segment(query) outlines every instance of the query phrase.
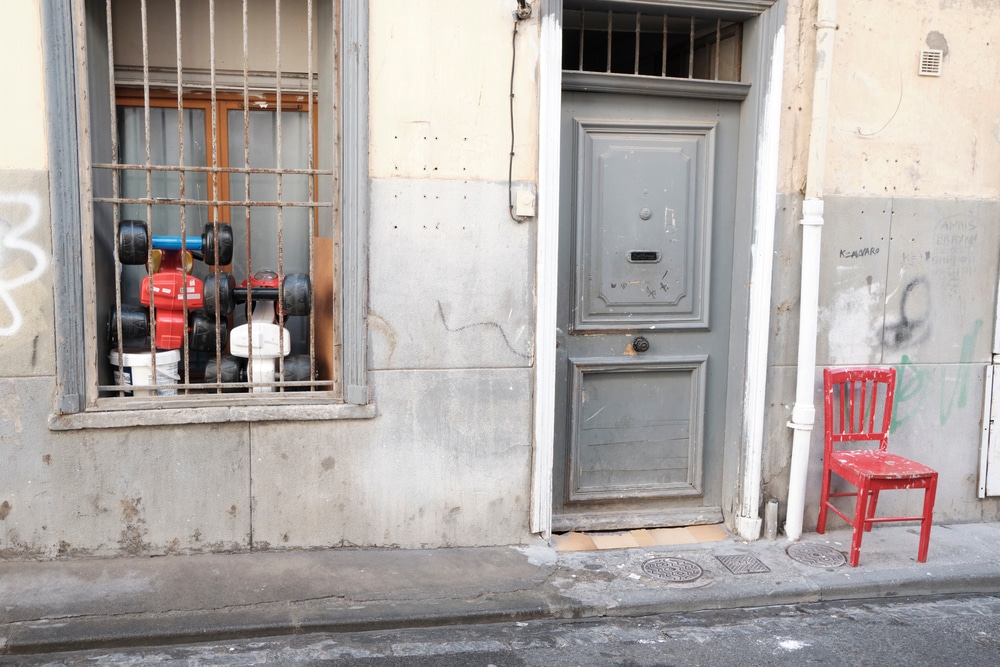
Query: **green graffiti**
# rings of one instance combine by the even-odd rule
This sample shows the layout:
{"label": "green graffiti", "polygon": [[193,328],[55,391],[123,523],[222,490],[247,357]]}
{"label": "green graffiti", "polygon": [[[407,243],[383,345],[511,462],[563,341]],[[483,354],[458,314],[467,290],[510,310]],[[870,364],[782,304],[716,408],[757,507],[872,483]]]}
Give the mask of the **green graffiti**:
{"label": "green graffiti", "polygon": [[[904,354],[896,366],[897,378],[894,409],[889,432],[894,432],[914,415],[922,411],[928,392],[936,377],[937,368],[918,368],[913,365],[908,355]],[[955,408],[964,408],[968,402],[968,392],[972,369],[970,365],[974,354],[975,344],[983,324],[982,319],[977,319],[971,332],[963,336],[962,348],[957,371],[953,377],[946,368],[941,368],[940,383],[939,423],[942,427],[948,422]]]}
{"label": "green graffiti", "polygon": [[939,410],[941,426],[945,424],[950,416],[957,397],[957,408],[963,408],[967,404],[968,392],[968,381],[970,377],[971,368],[968,364],[972,361],[975,342],[983,323],[981,319],[976,321],[972,333],[964,335],[959,370],[949,392],[946,387],[949,379],[946,373],[943,380],[940,409]]}
{"label": "green graffiti", "polygon": [[897,375],[894,407],[890,427],[890,433],[894,433],[900,425],[904,423],[914,414],[919,412],[926,397],[926,388],[933,378],[934,369],[921,369],[913,366],[908,356],[904,354],[899,365],[895,366]]}

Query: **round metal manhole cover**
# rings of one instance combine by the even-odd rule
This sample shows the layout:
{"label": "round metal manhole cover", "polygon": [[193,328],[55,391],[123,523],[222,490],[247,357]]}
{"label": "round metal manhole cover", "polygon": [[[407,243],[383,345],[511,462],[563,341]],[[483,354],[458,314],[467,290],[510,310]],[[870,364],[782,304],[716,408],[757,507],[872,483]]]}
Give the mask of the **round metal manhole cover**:
{"label": "round metal manhole cover", "polygon": [[702,576],[704,570],[697,564],[686,559],[664,557],[666,558],[654,558],[643,563],[642,569],[647,575],[663,580],[678,583],[695,581]]}
{"label": "round metal manhole cover", "polygon": [[817,567],[838,567],[844,565],[847,561],[843,553],[836,549],[828,546],[803,542],[790,545],[785,552],[790,558],[806,565]]}

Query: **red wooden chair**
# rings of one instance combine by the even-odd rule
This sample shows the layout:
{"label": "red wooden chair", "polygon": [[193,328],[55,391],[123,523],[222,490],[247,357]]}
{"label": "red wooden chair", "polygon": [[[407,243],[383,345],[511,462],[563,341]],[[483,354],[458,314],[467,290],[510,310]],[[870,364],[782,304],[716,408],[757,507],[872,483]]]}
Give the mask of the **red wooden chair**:
{"label": "red wooden chair", "polygon": [[[863,532],[870,531],[874,522],[903,521],[921,521],[918,555],[918,562],[926,562],[938,476],[936,471],[912,460],[887,452],[887,446],[896,377],[895,369],[863,368],[844,368],[840,369],[824,369],[824,401],[825,423],[823,475],[821,501],[817,529],[820,534],[825,533],[827,510],[831,510],[852,526],[853,532],[849,563],[857,567]],[[921,489],[925,490],[922,516],[899,516],[874,518],[880,491],[890,489]],[[852,518],[831,503],[833,497],[856,497]],[[855,487],[857,492],[831,493],[831,483],[834,473]],[[868,449],[834,449],[837,443],[856,443],[865,441],[877,442],[879,447]]]}

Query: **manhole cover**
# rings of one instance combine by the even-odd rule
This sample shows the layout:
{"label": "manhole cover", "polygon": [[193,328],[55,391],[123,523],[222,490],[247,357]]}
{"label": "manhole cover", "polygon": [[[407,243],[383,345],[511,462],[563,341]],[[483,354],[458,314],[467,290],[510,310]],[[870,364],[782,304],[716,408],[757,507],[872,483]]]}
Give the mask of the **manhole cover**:
{"label": "manhole cover", "polygon": [[743,574],[767,573],[771,570],[762,562],[754,556],[748,555],[727,555],[725,556],[716,556],[716,558],[734,574],[738,575]]}
{"label": "manhole cover", "polygon": [[846,559],[843,553],[836,549],[825,545],[802,542],[793,544],[787,548],[786,553],[790,558],[806,565],[817,567],[838,567],[846,564]]}
{"label": "manhole cover", "polygon": [[680,583],[693,581],[702,576],[704,570],[697,564],[686,559],[664,557],[666,558],[654,558],[643,563],[642,568],[645,573],[653,577],[671,582]]}

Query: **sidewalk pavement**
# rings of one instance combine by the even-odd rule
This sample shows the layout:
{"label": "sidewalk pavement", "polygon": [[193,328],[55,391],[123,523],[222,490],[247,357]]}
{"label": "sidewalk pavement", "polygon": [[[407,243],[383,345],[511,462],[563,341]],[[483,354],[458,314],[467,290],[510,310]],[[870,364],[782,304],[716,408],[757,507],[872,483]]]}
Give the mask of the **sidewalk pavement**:
{"label": "sidewalk pavement", "polygon": [[422,550],[333,550],[0,563],[0,654],[38,653],[101,647],[168,644],[315,632],[358,631],[451,624],[634,615],[837,600],[947,594],[1000,592],[1000,524],[934,525],[927,564],[916,563],[918,526],[878,526],[864,538],[859,568],[850,568],[841,555],[849,549],[850,533],[845,529],[807,535],[794,544],[782,538],[748,543],[732,537],[718,542],[598,551],[558,552],[543,540],[527,546]]}

